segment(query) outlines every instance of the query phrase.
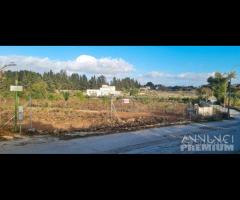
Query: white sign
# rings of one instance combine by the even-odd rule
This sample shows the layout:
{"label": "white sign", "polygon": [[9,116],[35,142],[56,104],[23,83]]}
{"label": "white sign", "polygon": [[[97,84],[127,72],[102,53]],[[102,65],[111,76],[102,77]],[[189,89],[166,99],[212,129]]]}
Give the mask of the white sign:
{"label": "white sign", "polygon": [[23,106],[19,106],[18,108],[18,112],[23,112]]}
{"label": "white sign", "polygon": [[23,110],[23,106],[19,106],[18,109],[18,120],[21,121],[22,121],[24,117]]}
{"label": "white sign", "polygon": [[129,104],[129,99],[123,99],[123,103],[125,104]]}
{"label": "white sign", "polygon": [[16,91],[14,92],[19,91],[19,92],[23,91],[23,86],[10,86],[10,91]]}

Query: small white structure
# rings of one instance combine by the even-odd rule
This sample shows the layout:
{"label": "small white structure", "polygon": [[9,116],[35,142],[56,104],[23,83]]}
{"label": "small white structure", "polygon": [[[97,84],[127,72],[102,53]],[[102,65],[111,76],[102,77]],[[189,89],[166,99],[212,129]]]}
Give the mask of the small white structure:
{"label": "small white structure", "polygon": [[116,90],[115,86],[101,85],[103,86],[99,89],[87,89],[87,95],[90,96],[107,96],[111,95],[115,96],[119,96],[121,95],[121,91],[116,91]]}
{"label": "small white structure", "polygon": [[199,107],[198,110],[198,114],[204,116],[212,116],[213,114],[213,107]]}
{"label": "small white structure", "polygon": [[200,107],[200,106],[196,104],[195,103],[194,108],[196,111],[197,116],[198,115],[207,116],[212,116],[213,114],[213,106],[206,106]]}

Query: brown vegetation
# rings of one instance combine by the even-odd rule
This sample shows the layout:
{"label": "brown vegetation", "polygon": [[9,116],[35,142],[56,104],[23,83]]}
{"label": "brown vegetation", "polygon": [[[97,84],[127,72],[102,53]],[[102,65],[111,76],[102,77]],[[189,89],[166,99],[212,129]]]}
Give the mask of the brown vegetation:
{"label": "brown vegetation", "polygon": [[[94,131],[103,130],[107,131],[115,129],[122,129],[126,130],[128,128],[135,127],[166,122],[167,123],[171,123],[183,120],[186,118],[185,109],[186,111],[186,105],[182,103],[164,102],[159,102],[155,100],[147,99],[142,100],[136,99],[131,99],[129,104],[123,104],[122,99],[114,99],[114,105],[117,111],[110,113],[110,99],[106,98],[91,98],[80,101],[75,98],[70,98],[65,106],[64,100],[33,100],[32,104],[32,108],[25,106],[24,115],[24,120],[22,123],[22,128],[23,132],[27,133],[30,126],[30,113],[32,113],[32,126],[35,130],[34,133],[52,133],[56,134],[64,132],[79,131]],[[14,114],[14,105],[12,100],[8,100],[1,104],[0,108],[1,116],[1,126]],[[11,131],[13,126],[12,120],[7,126],[0,130],[1,134],[6,134],[6,131]],[[21,101],[23,106],[29,103],[23,100]]]}

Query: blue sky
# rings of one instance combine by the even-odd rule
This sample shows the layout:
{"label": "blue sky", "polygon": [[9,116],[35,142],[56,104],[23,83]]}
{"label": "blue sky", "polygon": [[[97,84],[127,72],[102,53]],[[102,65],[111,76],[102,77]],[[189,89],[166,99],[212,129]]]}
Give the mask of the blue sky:
{"label": "blue sky", "polygon": [[204,84],[207,76],[217,71],[223,72],[227,72],[234,69],[240,73],[240,46],[0,46],[0,65],[10,61],[15,61],[18,65],[18,69],[29,69],[41,72],[51,69],[58,71],[62,68],[66,69],[69,73],[84,73],[88,75],[97,74],[103,74],[110,78],[113,76],[121,77],[128,76],[134,77],[143,83],[150,81],[167,85],[196,85]]}

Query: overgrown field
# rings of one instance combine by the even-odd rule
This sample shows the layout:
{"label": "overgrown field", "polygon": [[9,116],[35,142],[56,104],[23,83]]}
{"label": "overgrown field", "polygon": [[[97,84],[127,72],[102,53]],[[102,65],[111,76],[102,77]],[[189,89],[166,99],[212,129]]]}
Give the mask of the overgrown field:
{"label": "overgrown field", "polygon": [[[149,97],[145,96],[131,97],[126,97],[130,99],[130,104],[124,104],[122,98],[114,98],[111,105],[111,99],[107,97],[97,98],[90,98],[80,95],[72,95],[66,102],[61,95],[55,95],[50,99],[33,99],[31,102],[25,98],[20,98],[20,105],[24,105],[24,119],[21,123],[23,133],[30,133],[28,129],[32,128],[31,134],[58,134],[77,131],[90,132],[98,131],[107,132],[117,132],[123,130],[133,130],[139,128],[143,128],[150,125],[161,124],[169,124],[189,120],[186,110],[188,103],[194,101],[194,98],[184,97],[168,97],[163,98],[159,96],[153,96]],[[4,135],[13,133],[14,101],[13,97],[8,99],[0,98],[0,134]]]}
{"label": "overgrown field", "polygon": [[[122,99],[116,97],[113,101],[113,107],[111,113],[111,100],[108,98],[88,98],[80,99],[76,97],[72,97],[67,102],[62,99],[54,100],[32,100],[32,107],[27,99],[20,99],[20,105],[24,105],[24,120],[22,123],[23,131],[25,131],[32,125],[33,128],[40,133],[57,133],[67,131],[94,129],[102,127],[112,127],[121,124],[132,126],[142,124],[150,124],[162,122],[173,122],[183,120],[186,118],[186,104],[175,102],[164,102],[158,99],[136,98],[130,98],[130,104],[123,104]],[[0,131],[7,130],[11,131],[13,127],[13,119],[6,124],[6,123],[14,114],[14,103],[13,99],[1,99],[0,110],[0,122],[1,126],[5,126]],[[30,116],[32,116],[32,121],[30,120]]]}

